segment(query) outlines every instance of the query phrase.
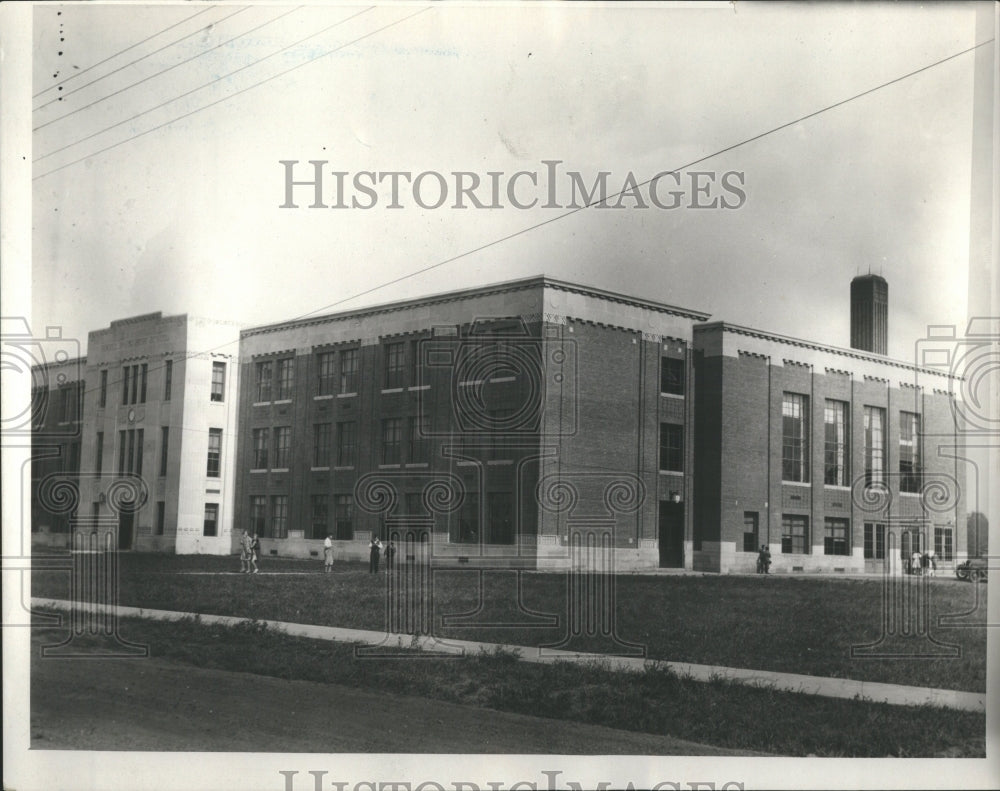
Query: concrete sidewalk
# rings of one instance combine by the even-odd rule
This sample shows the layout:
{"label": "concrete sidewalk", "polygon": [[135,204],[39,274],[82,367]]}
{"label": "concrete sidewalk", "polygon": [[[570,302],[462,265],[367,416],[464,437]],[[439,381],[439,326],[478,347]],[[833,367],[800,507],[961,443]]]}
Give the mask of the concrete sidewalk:
{"label": "concrete sidewalk", "polygon": [[[388,633],[375,631],[266,620],[256,620],[268,627],[290,635],[322,640],[360,644],[394,650],[416,649],[448,655],[466,655],[501,649],[516,652],[522,661],[541,663],[564,661],[595,662],[611,669],[632,672],[642,671],[648,667],[666,668],[683,677],[702,682],[721,680],[780,691],[834,698],[857,699],[894,705],[920,706],[926,704],[967,711],[986,712],[986,694],[979,693],[758,670],[596,654],[587,654],[541,648]],[[105,615],[109,610],[119,617],[136,617],[168,621],[196,618],[202,623],[232,626],[252,622],[248,618],[85,603],[84,614]],[[32,606],[69,610],[74,605],[72,601],[32,597]]]}

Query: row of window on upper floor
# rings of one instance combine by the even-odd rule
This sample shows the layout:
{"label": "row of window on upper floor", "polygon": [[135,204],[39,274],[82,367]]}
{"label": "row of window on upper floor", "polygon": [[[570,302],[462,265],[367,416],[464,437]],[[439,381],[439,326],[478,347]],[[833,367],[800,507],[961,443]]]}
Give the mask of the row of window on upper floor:
{"label": "row of window on upper floor", "polygon": [[[810,421],[809,396],[785,391],[782,402],[782,479],[787,482],[810,483]],[[824,441],[823,479],[825,485],[850,486],[851,435],[849,429],[849,403],[826,398],[824,406]],[[920,437],[921,431],[921,416],[915,412],[899,411],[898,416],[899,423],[898,458],[898,477],[901,492],[919,493],[922,483]],[[887,479],[886,426],[886,408],[864,405],[863,410],[864,432],[864,473],[866,486],[885,484]]]}
{"label": "row of window on upper floor", "polygon": [[[147,400],[150,370],[148,363],[137,363],[121,367],[121,405],[145,404]],[[213,361],[211,375],[210,402],[223,402],[225,398],[226,363],[221,361]],[[162,386],[162,401],[170,401],[172,397],[173,383],[173,360],[166,360],[160,369],[163,373]],[[116,383],[109,382],[109,369],[101,369],[98,393],[98,408],[106,408],[108,400],[109,387]]]}

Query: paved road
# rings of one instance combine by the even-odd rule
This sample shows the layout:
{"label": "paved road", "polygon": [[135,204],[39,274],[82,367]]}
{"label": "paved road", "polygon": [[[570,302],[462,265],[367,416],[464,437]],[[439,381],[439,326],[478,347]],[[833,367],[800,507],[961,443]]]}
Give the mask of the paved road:
{"label": "paved road", "polygon": [[526,716],[420,698],[360,690],[348,687],[199,668],[164,659],[38,659],[36,645],[31,674],[31,745],[33,749],[266,752],[503,753],[670,755],[748,755],[667,737]]}

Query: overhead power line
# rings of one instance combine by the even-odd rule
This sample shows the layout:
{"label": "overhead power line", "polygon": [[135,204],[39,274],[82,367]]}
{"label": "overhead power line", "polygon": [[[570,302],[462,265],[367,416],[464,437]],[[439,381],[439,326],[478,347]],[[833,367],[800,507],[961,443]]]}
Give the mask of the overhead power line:
{"label": "overhead power line", "polygon": [[210,6],[150,35],[138,42],[105,58],[97,63],[75,72],[68,77],[40,91],[32,96],[33,99],[39,97],[45,93],[58,87],[125,53],[170,30],[183,24],[200,15],[216,8],[218,6]]}
{"label": "overhead power line", "polygon": [[248,10],[251,6],[245,6],[222,18],[213,22],[161,47],[107,73],[89,82],[38,106],[32,112],[37,112],[46,107],[94,84],[152,56],[208,29],[213,26],[221,23],[244,11]]}

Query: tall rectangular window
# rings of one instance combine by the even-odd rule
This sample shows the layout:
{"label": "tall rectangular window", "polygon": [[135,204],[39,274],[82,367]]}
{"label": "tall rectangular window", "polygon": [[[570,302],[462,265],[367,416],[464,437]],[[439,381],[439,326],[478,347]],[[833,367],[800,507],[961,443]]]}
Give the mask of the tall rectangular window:
{"label": "tall rectangular window", "polygon": [[118,474],[121,475],[125,474],[127,459],[127,453],[126,449],[127,445],[127,431],[121,430],[119,433],[118,468]]}
{"label": "tall rectangular window", "polygon": [[148,363],[144,363],[141,365],[140,380],[140,384],[139,403],[146,403],[147,393]]}
{"label": "tall rectangular window", "polygon": [[849,555],[849,523],[847,519],[827,517],[824,521],[824,555]]}
{"label": "tall rectangular window", "polygon": [[330,463],[332,440],[332,423],[322,423],[320,424],[314,424],[314,444],[313,467],[328,467]]}
{"label": "tall rectangular window", "polygon": [[207,467],[206,476],[216,478],[220,477],[222,441],[222,429],[218,428],[209,428],[208,444]]}
{"label": "tall rectangular window", "polygon": [[108,370],[101,370],[100,374],[99,407],[103,408],[106,407],[107,398]]}
{"label": "tall rectangular window", "polygon": [[335,352],[325,352],[317,354],[317,375],[318,379],[317,392],[321,395],[332,395],[335,391]]}
{"label": "tall rectangular window", "polygon": [[828,485],[841,486],[848,486],[848,476],[847,461],[849,457],[848,442],[847,409],[847,402],[832,400],[826,400],[824,414],[825,439],[824,446],[824,483]]}
{"label": "tall rectangular window", "polygon": [[382,464],[399,464],[401,460],[402,419],[398,418],[390,418],[382,420]]}
{"label": "tall rectangular window", "polygon": [[865,559],[885,559],[885,536],[886,528],[885,524],[879,523],[864,523],[863,551]]}
{"label": "tall rectangular window", "polygon": [[428,416],[424,415],[418,415],[409,417],[409,441],[407,461],[411,463],[427,461],[427,436],[429,432],[429,423]]}
{"label": "tall rectangular window", "polygon": [[219,504],[215,503],[206,503],[205,508],[203,526],[203,535],[207,537],[212,537],[217,536]]}
{"label": "tall rectangular window", "polygon": [[935,554],[939,560],[950,561],[953,559],[953,532],[952,528],[942,527],[934,527],[934,550]]}
{"label": "tall rectangular window", "polygon": [[347,349],[341,351],[339,355],[340,361],[340,387],[339,392],[343,394],[358,393],[359,375],[359,349]]}
{"label": "tall rectangular window", "polygon": [[759,516],[757,512],[744,512],[743,547],[743,552],[757,552],[760,546],[759,541]]}
{"label": "tall rectangular window", "polygon": [[488,542],[494,544],[515,544],[515,533],[512,495],[508,492],[489,492],[487,496],[487,508],[489,520],[489,535]]}
{"label": "tall rectangular window", "polygon": [[142,476],[143,468],[144,444],[144,429],[136,429],[136,454],[134,472],[138,475]]}
{"label": "tall rectangular window", "polygon": [[268,469],[268,436],[269,430],[266,428],[259,429],[254,429],[252,433],[253,445],[253,469]]}
{"label": "tall rectangular window", "polygon": [[267,402],[271,400],[271,392],[272,364],[270,360],[256,363],[255,392],[255,400],[258,402]]}
{"label": "tall rectangular window", "polygon": [[101,478],[103,467],[104,436],[104,432],[97,432],[96,437],[95,464],[96,476]]}
{"label": "tall rectangular window", "polygon": [[291,453],[291,426],[275,427],[275,450],[274,467],[278,469],[286,469],[290,467]]}
{"label": "tall rectangular window", "polygon": [[226,366],[225,362],[214,361],[212,369],[211,394],[210,399],[213,402],[223,402],[224,396]]}
{"label": "tall rectangular window", "polygon": [[479,496],[477,492],[466,492],[461,506],[457,513],[453,512],[451,518],[451,528],[449,540],[453,543],[477,543],[479,539],[479,523],[480,519],[479,506]]}
{"label": "tall rectangular window", "polygon": [[781,550],[783,554],[807,554],[809,550],[808,517],[795,515],[783,515],[782,522]]}
{"label": "tall rectangular window", "polygon": [[335,527],[335,538],[338,540],[349,540],[353,538],[353,500],[351,494],[340,494],[335,496],[334,511]]}
{"label": "tall rectangular window", "polygon": [[131,366],[131,379],[130,404],[137,404],[138,395],[139,373],[139,365],[138,364]]}
{"label": "tall rectangular window", "polygon": [[684,387],[685,383],[684,370],[684,360],[665,357],[661,357],[661,383],[660,392],[663,394],[680,395],[684,395]]}
{"label": "tall rectangular window", "polygon": [[411,386],[415,387],[421,385],[421,364],[420,355],[421,349],[420,345],[421,341],[419,339],[410,341],[410,351],[409,368],[410,372],[409,381]]}
{"label": "tall rectangular window", "polygon": [[791,482],[809,482],[809,445],[808,396],[786,392],[783,396],[782,410],[783,450],[783,480]]}
{"label": "tall rectangular window", "polygon": [[173,360],[166,360],[164,366],[164,392],[163,401],[171,401],[172,389]]}
{"label": "tall rectangular window", "polygon": [[161,446],[160,465],[159,476],[167,476],[169,440],[169,427],[163,426],[161,429]]}
{"label": "tall rectangular window", "polygon": [[311,530],[310,537],[314,539],[325,538],[328,534],[328,496],[324,494],[311,495]]}
{"label": "tall rectangular window", "polygon": [[659,470],[683,472],[683,426],[677,424],[661,423],[660,428],[659,461]]}
{"label": "tall rectangular window", "polygon": [[266,497],[262,495],[254,495],[250,497],[250,531],[252,535],[262,536],[267,534],[267,522]]}
{"label": "tall rectangular window", "polygon": [[337,423],[337,466],[343,467],[354,466],[357,460],[357,429],[356,422],[341,422]]}
{"label": "tall rectangular window", "polygon": [[277,366],[278,381],[277,400],[286,400],[292,397],[294,382],[294,358],[287,358],[278,361]]}
{"label": "tall rectangular window", "polygon": [[404,373],[405,369],[404,364],[405,345],[402,341],[385,344],[384,351],[385,369],[384,388],[398,388],[404,386]]}
{"label": "tall rectangular window", "polygon": [[884,450],[885,410],[877,407],[864,406],[865,465],[865,480],[867,486],[884,483]]}
{"label": "tall rectangular window", "polygon": [[271,537],[276,538],[286,538],[288,527],[288,495],[274,495],[271,499]]}
{"label": "tall rectangular window", "polygon": [[899,467],[901,492],[918,493],[921,489],[920,452],[919,444],[920,424],[920,415],[909,412],[900,412]]}
{"label": "tall rectangular window", "polygon": [[124,366],[122,370],[122,399],[121,404],[125,405],[129,404],[130,380],[130,372],[131,370],[129,366]]}
{"label": "tall rectangular window", "polygon": [[164,535],[165,525],[165,501],[157,501],[156,508],[156,514],[155,535]]}

